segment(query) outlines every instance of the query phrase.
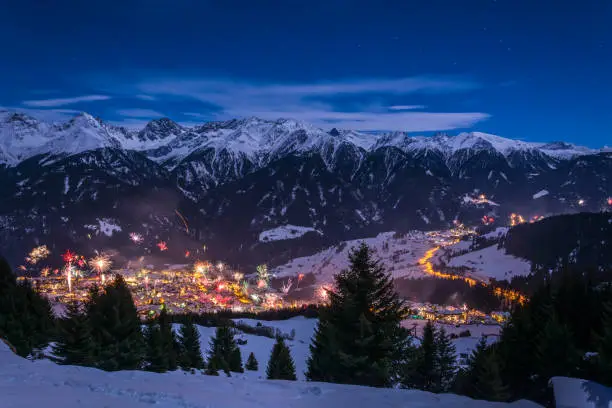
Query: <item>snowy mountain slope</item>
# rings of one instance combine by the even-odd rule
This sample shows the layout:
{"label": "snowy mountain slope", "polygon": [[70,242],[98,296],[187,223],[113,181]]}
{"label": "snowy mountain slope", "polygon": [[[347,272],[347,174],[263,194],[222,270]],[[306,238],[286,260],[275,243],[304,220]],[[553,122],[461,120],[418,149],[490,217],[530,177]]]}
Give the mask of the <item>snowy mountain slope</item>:
{"label": "snowy mountain slope", "polygon": [[[403,133],[375,134],[333,129],[328,132],[297,120],[281,119],[273,121],[250,118],[208,123],[188,128],[166,119],[153,120],[140,131],[131,131],[83,114],[64,124],[46,124],[22,114],[4,112],[0,114],[0,185],[4,193],[0,200],[0,218],[15,231],[27,231],[28,238],[14,237],[8,246],[19,260],[35,241],[57,240],[80,245],[84,241],[79,225],[67,225],[65,221],[90,223],[99,218],[112,218],[127,231],[129,226],[146,222],[164,228],[154,235],[163,236],[174,221],[177,232],[185,231],[173,213],[176,208],[188,219],[192,236],[206,244],[214,256],[251,267],[261,262],[277,265],[297,256],[309,255],[338,242],[390,231],[447,229],[455,218],[466,223],[479,223],[484,215],[494,218],[497,226],[506,225],[510,213],[520,213],[527,217],[581,210],[598,211],[612,209],[606,202],[612,194],[612,160],[606,154],[562,143],[526,143],[475,132],[452,136],[412,137]],[[259,242],[260,233],[285,225],[310,226],[323,235],[307,234],[291,240]],[[463,198],[483,195],[498,206],[466,203]],[[550,193],[534,201],[533,196],[544,189]],[[150,202],[151,195],[160,200],[160,205]],[[66,228],[49,228],[49,222]],[[141,214],[139,208],[146,208],[149,214]]]}
{"label": "snowy mountain slope", "polygon": [[496,244],[488,247],[474,251],[455,257],[451,257],[447,265],[451,267],[464,267],[468,269],[467,274],[479,280],[486,281],[492,278],[499,281],[504,280],[510,281],[515,276],[527,276],[531,271],[531,262],[506,254],[505,248],[498,248]]}
{"label": "snowy mountain slope", "polygon": [[386,270],[391,272],[393,278],[416,278],[427,276],[420,265],[418,261],[431,246],[425,233],[415,232],[407,234],[397,234],[393,232],[380,233],[375,237],[346,241],[310,256],[297,258],[275,268],[271,272],[278,278],[295,278],[301,273],[313,273],[318,284],[324,284],[333,282],[333,276],[349,266],[348,256],[350,251],[364,242],[373,249],[375,256],[379,257]]}
{"label": "snowy mountain slope", "polygon": [[115,372],[105,372],[90,368],[71,366],[59,366],[45,359],[33,362],[15,356],[4,343],[0,343],[0,389],[2,393],[2,406],[9,408],[42,406],[70,408],[86,406],[93,408],[111,407],[118,408],[150,407],[153,403],[168,408],[192,408],[217,407],[250,408],[254,406],[301,408],[316,406],[320,408],[357,405],[367,407],[464,407],[468,408],[513,406],[518,407],[539,407],[539,405],[528,401],[520,401],[508,404],[479,401],[450,394],[439,395],[413,390],[380,389],[332,384],[277,381],[247,380],[240,378],[215,377],[177,372],[161,374],[129,371]]}

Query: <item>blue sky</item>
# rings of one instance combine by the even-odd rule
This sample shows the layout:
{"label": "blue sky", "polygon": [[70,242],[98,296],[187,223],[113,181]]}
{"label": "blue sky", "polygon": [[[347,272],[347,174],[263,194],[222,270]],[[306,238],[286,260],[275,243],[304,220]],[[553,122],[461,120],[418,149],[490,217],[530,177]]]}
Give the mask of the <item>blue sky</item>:
{"label": "blue sky", "polygon": [[605,0],[369,0],[145,0],[36,0],[0,0],[0,34],[3,39],[0,67],[0,107],[23,110],[48,120],[61,120],[83,110],[114,123],[135,127],[162,115],[184,124],[246,116],[269,118],[292,117],[327,128],[336,127],[369,130],[404,130],[413,132],[478,130],[533,141],[563,140],[593,146],[612,143],[612,2]]}

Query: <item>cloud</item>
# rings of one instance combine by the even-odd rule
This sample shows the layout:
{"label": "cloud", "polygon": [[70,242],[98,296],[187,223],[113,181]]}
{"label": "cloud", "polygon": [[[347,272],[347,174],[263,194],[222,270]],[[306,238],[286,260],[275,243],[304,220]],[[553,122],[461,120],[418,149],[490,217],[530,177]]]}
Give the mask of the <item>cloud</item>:
{"label": "cloud", "polygon": [[1,107],[0,105],[0,110],[5,109],[9,111],[23,113],[41,120],[49,122],[63,122],[82,112],[81,111],[68,109],[38,109],[18,107]]}
{"label": "cloud", "polygon": [[387,108],[390,110],[400,111],[407,110],[416,110],[425,109],[426,107],[427,106],[419,105],[394,105]]}
{"label": "cloud", "polygon": [[136,97],[136,98],[147,101],[154,101],[157,99],[154,97],[149,95],[143,94],[138,94],[134,96]]}
{"label": "cloud", "polygon": [[[416,131],[449,130],[457,128],[466,128],[488,118],[488,114],[480,112],[407,112],[427,108],[422,105],[392,105],[380,104],[381,100],[409,94],[415,99],[421,94],[438,95],[472,90],[480,87],[477,83],[461,79],[420,76],[394,79],[362,79],[306,83],[258,83],[226,79],[190,78],[161,78],[148,80],[137,84],[134,92],[161,97],[165,96],[195,100],[217,108],[207,113],[185,112],[184,115],[200,119],[221,120],[239,117],[257,116],[266,119],[291,118],[308,122],[323,128],[335,127],[362,130],[393,130]],[[349,110],[339,102],[339,97],[359,102],[358,110]]]}
{"label": "cloud", "polygon": [[22,102],[23,105],[33,107],[54,107],[74,104],[82,102],[86,102],[101,101],[111,99],[111,97],[106,95],[83,95],[85,96],[80,96],[68,98],[47,99],[41,100],[27,100]]}
{"label": "cloud", "polygon": [[145,109],[134,108],[130,109],[120,109],[115,112],[120,115],[125,117],[140,118],[153,118],[166,116],[159,112],[149,109]]}

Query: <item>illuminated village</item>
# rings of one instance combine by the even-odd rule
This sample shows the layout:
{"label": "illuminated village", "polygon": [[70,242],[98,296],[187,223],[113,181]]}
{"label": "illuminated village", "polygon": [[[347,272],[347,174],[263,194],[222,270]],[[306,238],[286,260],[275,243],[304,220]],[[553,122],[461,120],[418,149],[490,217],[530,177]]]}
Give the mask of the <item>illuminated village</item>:
{"label": "illuminated village", "polygon": [[[307,304],[323,304],[327,302],[329,286],[323,285],[315,287],[309,299],[292,300],[292,292],[300,288],[304,273],[288,279],[276,288],[271,285],[272,276],[265,265],[260,265],[253,273],[246,275],[221,262],[196,261],[186,265],[168,265],[159,269],[145,264],[143,257],[123,268],[113,268],[113,263],[108,255],[97,253],[91,260],[67,250],[63,255],[64,268],[52,269],[41,265],[51,252],[43,245],[32,249],[25,259],[27,266],[22,266],[23,276],[18,279],[27,280],[54,303],[63,304],[73,300],[82,301],[87,298],[89,289],[94,285],[103,285],[119,273],[131,288],[136,306],[142,315],[156,314],[162,307],[173,313],[199,313],[226,310],[255,312],[268,309],[301,307]],[[467,227],[458,221],[454,221],[454,227],[448,230],[428,232],[427,236],[432,245],[417,262],[425,274],[441,279],[462,280],[471,286],[477,285],[488,286],[489,282],[476,279],[474,277],[437,270],[434,261],[435,254],[444,247],[455,244],[465,237],[476,234],[475,230]],[[451,324],[490,324],[506,321],[507,313],[499,312],[487,315],[479,311],[449,306],[421,304],[412,306],[413,318],[433,320]],[[504,300],[507,305],[526,302],[526,297],[515,291],[493,286],[493,293]],[[527,222],[537,222],[544,217],[537,215],[527,218],[512,212],[506,225],[513,226]],[[136,244],[143,243],[143,236],[137,233],[130,233],[129,238]],[[469,199],[476,203],[491,203],[484,194]],[[169,248],[166,242],[161,241],[155,245],[161,253]],[[497,222],[492,216],[483,216],[483,224],[488,225]],[[612,206],[612,198],[606,203]]]}

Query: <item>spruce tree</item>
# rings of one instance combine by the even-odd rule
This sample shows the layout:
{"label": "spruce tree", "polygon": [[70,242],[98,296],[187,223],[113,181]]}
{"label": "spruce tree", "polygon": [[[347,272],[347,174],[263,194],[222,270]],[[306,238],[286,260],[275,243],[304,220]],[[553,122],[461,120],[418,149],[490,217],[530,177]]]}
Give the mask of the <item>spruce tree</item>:
{"label": "spruce tree", "polygon": [[604,310],[602,318],[603,322],[602,327],[602,333],[597,340],[597,349],[598,353],[597,358],[597,363],[598,381],[607,386],[612,386],[612,302],[609,301],[604,304]]}
{"label": "spruce tree", "polygon": [[539,378],[539,392],[545,393],[550,379],[554,376],[565,376],[570,377],[575,373],[580,360],[580,355],[574,344],[574,337],[567,327],[560,322],[554,313],[545,324],[543,329],[537,340],[536,357],[538,380]]}
{"label": "spruce tree", "polygon": [[508,387],[504,385],[500,374],[498,357],[493,349],[487,345],[486,339],[483,335],[468,358],[467,362],[468,366],[458,377],[458,386],[456,389],[457,393],[468,396],[472,398],[491,401],[507,401],[510,396],[508,391]]}
{"label": "spruce tree", "polygon": [[278,336],[272,350],[270,358],[268,362],[266,373],[269,380],[290,380],[295,381],[296,379],[295,365],[289,350],[282,337]]}
{"label": "spruce tree", "polygon": [[258,371],[258,361],[257,361],[253,352],[251,352],[248,357],[245,367],[246,370],[254,371]]}
{"label": "spruce tree", "polygon": [[395,291],[390,275],[386,273],[380,263],[374,260],[372,252],[367,245],[363,244],[349,254],[350,268],[335,276],[335,290],[329,291],[330,305],[326,310],[321,312],[318,325],[310,347],[311,355],[309,359],[306,376],[308,380],[383,387],[391,386],[397,374],[395,362],[403,358],[408,348],[408,332],[401,327],[400,323],[407,314],[407,310]]}
{"label": "spruce tree", "polygon": [[81,310],[81,306],[76,302],[72,302],[67,305],[65,317],[58,321],[57,337],[53,349],[54,361],[60,364],[87,366],[94,366],[96,351],[92,336],[92,331],[90,322],[88,316]]}
{"label": "spruce tree", "polygon": [[455,347],[450,338],[445,332],[444,328],[440,328],[437,332],[435,337],[436,349],[436,369],[438,374],[436,392],[448,392],[452,385],[457,372],[456,351]]}
{"label": "spruce tree", "polygon": [[181,368],[184,370],[193,369],[203,369],[205,365],[201,351],[200,344],[200,335],[195,325],[191,319],[189,319],[181,325],[179,333],[180,355],[179,361]]}
{"label": "spruce tree", "polygon": [[6,339],[15,349],[18,355],[24,357],[33,356],[46,347],[55,329],[55,322],[49,301],[32,288],[28,282],[18,283],[8,264],[4,259],[0,257],[0,336]]}
{"label": "spruce tree", "polygon": [[428,321],[424,327],[420,346],[416,350],[413,357],[408,361],[401,380],[402,386],[409,388],[414,388],[426,391],[434,392],[439,389],[439,381],[440,377],[437,365],[436,331],[432,322]]}
{"label": "spruce tree", "polygon": [[159,326],[154,320],[150,320],[145,328],[144,335],[146,346],[146,350],[144,366],[145,370],[149,371],[162,373],[168,371],[168,357],[164,349],[164,345],[162,333]]}
{"label": "spruce tree", "polygon": [[235,341],[232,327],[225,325],[217,327],[216,332],[209,345],[208,360],[208,366],[212,367],[216,370],[222,370],[229,376],[230,371],[239,372],[243,372],[239,348]]}
{"label": "spruce tree", "polygon": [[97,358],[97,367],[107,371],[128,370],[136,370],[141,368],[145,352],[145,345],[140,320],[129,289],[121,276],[117,275],[115,279],[107,285],[101,293],[91,292],[92,297],[88,303],[88,311],[92,326],[92,335],[99,348],[99,354]]}
{"label": "spruce tree", "polygon": [[177,369],[179,364],[179,355],[180,349],[176,334],[174,333],[170,319],[164,306],[161,311],[158,317],[158,321],[161,337],[162,339],[163,351],[167,357],[168,364],[167,368],[169,371],[173,371]]}
{"label": "spruce tree", "polygon": [[474,367],[471,379],[473,381],[472,386],[473,392],[471,398],[500,402],[507,401],[509,397],[508,389],[503,383],[500,375],[498,362],[494,351],[485,352],[483,356],[477,360],[478,364]]}

